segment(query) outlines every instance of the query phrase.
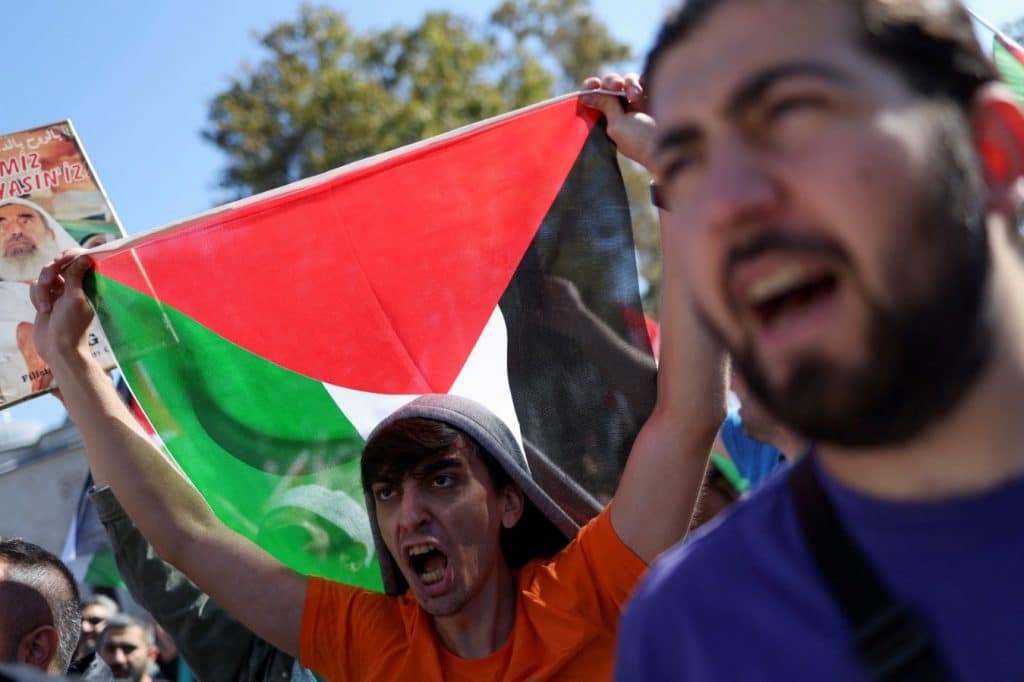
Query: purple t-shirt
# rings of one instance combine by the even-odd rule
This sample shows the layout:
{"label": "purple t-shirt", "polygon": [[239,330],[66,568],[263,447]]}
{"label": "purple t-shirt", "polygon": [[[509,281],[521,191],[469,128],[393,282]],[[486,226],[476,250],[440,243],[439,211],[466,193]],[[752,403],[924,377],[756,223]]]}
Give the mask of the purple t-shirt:
{"label": "purple t-shirt", "polygon": [[[839,682],[867,680],[852,652],[851,632],[818,576],[799,530],[787,487],[789,470],[770,479],[760,490],[656,561],[620,620],[616,681],[679,680],[717,681],[804,680]],[[868,498],[843,487],[818,470],[842,521],[895,595],[916,610],[933,632],[939,649],[959,681],[1024,680],[1024,479],[981,495],[938,503],[897,503]]]}

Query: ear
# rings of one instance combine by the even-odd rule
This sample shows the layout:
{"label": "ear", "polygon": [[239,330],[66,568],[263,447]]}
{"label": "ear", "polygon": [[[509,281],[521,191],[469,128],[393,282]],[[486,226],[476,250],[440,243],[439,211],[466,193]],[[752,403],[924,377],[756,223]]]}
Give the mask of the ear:
{"label": "ear", "polygon": [[51,625],[42,625],[35,628],[22,637],[19,641],[16,652],[16,661],[45,672],[50,672],[49,668],[57,655],[59,644],[59,639],[56,629]]}
{"label": "ear", "polygon": [[521,489],[517,485],[509,484],[504,486],[500,498],[502,517],[502,524],[504,528],[513,528],[522,516],[524,509],[524,495]]}
{"label": "ear", "polygon": [[148,660],[151,662],[155,662],[159,656],[160,650],[157,646],[149,646]]}
{"label": "ear", "polygon": [[970,121],[975,147],[982,165],[988,191],[988,209],[1011,217],[1016,215],[1024,198],[1024,112],[1013,93],[1002,84],[991,84],[983,87],[975,97],[971,107]]}

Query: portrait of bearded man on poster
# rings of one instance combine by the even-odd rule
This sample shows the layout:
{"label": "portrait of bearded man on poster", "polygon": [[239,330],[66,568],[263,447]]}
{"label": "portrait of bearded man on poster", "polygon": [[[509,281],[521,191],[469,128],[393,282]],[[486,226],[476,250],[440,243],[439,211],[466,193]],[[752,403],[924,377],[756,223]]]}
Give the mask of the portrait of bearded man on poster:
{"label": "portrait of bearded man on poster", "polygon": [[11,352],[16,348],[24,364],[12,360],[5,369],[1,392],[4,402],[24,393],[19,386],[30,382],[32,392],[44,391],[52,382],[52,377],[33,345],[31,336],[34,311],[29,301],[28,286],[35,278],[42,267],[65,250],[77,246],[76,242],[50,214],[34,202],[19,198],[0,199],[0,302],[0,351],[6,357],[16,357]]}
{"label": "portrait of bearded man on poster", "polygon": [[32,201],[18,198],[11,198],[0,201],[0,281],[32,282],[42,268],[65,250],[78,245],[51,215]]}

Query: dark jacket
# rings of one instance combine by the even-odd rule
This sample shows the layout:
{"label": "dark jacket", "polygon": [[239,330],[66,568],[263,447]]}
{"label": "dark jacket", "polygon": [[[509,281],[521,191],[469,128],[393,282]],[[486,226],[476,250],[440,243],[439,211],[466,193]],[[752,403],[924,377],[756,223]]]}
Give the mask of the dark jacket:
{"label": "dark jacket", "polygon": [[148,611],[173,639],[180,653],[197,679],[205,682],[240,681],[313,681],[313,674],[298,665],[295,659],[255,635],[214,602],[179,571],[159,558],[117,501],[109,487],[103,486],[93,491],[91,497],[109,537],[120,574],[135,600]]}
{"label": "dark jacket", "polygon": [[88,680],[95,682],[114,682],[113,676],[108,666],[94,653],[79,660],[85,661],[80,665],[72,664],[66,677],[52,676],[34,668],[18,664],[0,664],[0,682],[67,682]]}
{"label": "dark jacket", "polygon": [[95,651],[73,662],[67,672],[68,676],[74,679],[89,680],[93,682],[114,682],[114,678],[110,669]]}
{"label": "dark jacket", "polygon": [[66,681],[70,682],[71,678],[50,676],[38,669],[19,664],[4,664],[0,663],[0,682],[55,682]]}

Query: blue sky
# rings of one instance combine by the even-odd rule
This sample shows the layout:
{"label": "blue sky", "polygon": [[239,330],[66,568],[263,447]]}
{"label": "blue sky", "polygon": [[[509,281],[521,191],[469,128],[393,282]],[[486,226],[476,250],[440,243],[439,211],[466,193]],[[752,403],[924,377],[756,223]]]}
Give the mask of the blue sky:
{"label": "blue sky", "polygon": [[[156,0],[141,2],[97,0],[92,2],[18,3],[5,12],[5,64],[6,100],[0,110],[0,131],[8,132],[68,118],[73,121],[96,170],[127,232],[136,233],[170,223],[213,206],[224,197],[216,183],[225,159],[200,137],[209,103],[246,61],[255,62],[262,58],[252,37],[278,22],[296,17],[300,3],[295,0],[207,0],[198,4]],[[463,0],[390,0],[382,2],[324,2],[344,11],[356,29],[379,28],[416,21],[426,10],[443,8],[482,20],[499,1]],[[596,11],[619,38],[632,45],[638,61],[671,0],[595,0]],[[14,418],[60,423],[64,413],[54,399],[46,397],[10,409]],[[1016,0],[973,0],[967,4],[992,23],[1003,24],[1024,12]]]}

